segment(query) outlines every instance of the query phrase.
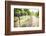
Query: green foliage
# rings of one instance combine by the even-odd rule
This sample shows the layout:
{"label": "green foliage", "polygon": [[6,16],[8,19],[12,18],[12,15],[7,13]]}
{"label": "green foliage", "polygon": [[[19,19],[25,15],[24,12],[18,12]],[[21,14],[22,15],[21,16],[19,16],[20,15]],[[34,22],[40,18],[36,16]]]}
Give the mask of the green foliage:
{"label": "green foliage", "polygon": [[34,16],[34,12],[31,12],[31,16]]}
{"label": "green foliage", "polygon": [[15,8],[14,11],[15,13],[20,14],[21,14],[22,10],[23,9]]}
{"label": "green foliage", "polygon": [[16,14],[27,15],[31,15],[31,11],[30,13],[29,9],[24,9],[14,8],[14,13]]}
{"label": "green foliage", "polygon": [[36,15],[34,16],[39,17],[39,11],[34,14]]}
{"label": "green foliage", "polygon": [[25,15],[29,15],[38,17],[39,15],[39,11],[35,12],[28,11],[30,10],[28,9],[17,8],[14,8],[14,16],[15,14],[18,15],[22,16]]}
{"label": "green foliage", "polygon": [[23,10],[27,13],[24,14],[28,15],[31,15],[31,11],[30,13],[29,9],[25,9]]}

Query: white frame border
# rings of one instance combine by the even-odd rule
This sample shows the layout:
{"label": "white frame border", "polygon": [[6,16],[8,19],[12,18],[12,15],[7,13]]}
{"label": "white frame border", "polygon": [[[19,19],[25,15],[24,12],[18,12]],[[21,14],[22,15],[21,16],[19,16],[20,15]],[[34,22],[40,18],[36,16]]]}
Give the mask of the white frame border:
{"label": "white frame border", "polygon": [[[13,31],[23,31],[34,30],[42,30],[42,7],[40,6],[28,6],[16,5],[11,5],[11,28],[10,26],[12,32]],[[39,21],[39,27],[22,27],[24,28],[20,27],[16,28],[18,27],[14,28],[14,8],[39,8],[39,18],[40,16]]]}

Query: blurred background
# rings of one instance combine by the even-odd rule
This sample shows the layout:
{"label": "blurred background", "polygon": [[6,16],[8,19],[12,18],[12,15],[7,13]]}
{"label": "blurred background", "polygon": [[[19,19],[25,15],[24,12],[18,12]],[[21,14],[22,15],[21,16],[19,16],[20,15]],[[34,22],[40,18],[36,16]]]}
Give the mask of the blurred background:
{"label": "blurred background", "polygon": [[38,27],[39,25],[39,17],[40,19],[39,14],[39,9],[37,8],[31,8],[33,9],[29,8],[31,9],[25,8],[14,8],[14,27]]}
{"label": "blurred background", "polygon": [[[45,25],[45,33],[35,34],[30,34],[18,35],[5,35],[5,0],[4,0],[0,0],[0,36],[46,36],[46,22]],[[26,1],[31,2],[36,2],[45,3],[45,16],[46,14],[46,0],[6,0],[7,1],[21,1],[28,2]],[[45,23],[46,21],[46,15],[45,17]]]}

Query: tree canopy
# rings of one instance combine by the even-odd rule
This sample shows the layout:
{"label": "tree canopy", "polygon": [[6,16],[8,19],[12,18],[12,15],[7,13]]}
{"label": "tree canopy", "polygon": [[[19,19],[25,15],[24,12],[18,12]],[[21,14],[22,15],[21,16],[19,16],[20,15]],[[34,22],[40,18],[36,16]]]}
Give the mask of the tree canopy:
{"label": "tree canopy", "polygon": [[14,8],[14,15],[16,16],[20,15],[18,16],[26,15],[30,15],[32,13],[28,10],[30,9],[26,9]]}
{"label": "tree canopy", "polygon": [[[14,8],[14,16],[32,15],[31,16],[36,16],[37,17],[39,16],[39,11],[36,12],[33,12],[33,9],[32,12],[31,11],[29,11],[29,9],[22,9],[22,8]],[[34,14],[35,13],[35,14]]]}

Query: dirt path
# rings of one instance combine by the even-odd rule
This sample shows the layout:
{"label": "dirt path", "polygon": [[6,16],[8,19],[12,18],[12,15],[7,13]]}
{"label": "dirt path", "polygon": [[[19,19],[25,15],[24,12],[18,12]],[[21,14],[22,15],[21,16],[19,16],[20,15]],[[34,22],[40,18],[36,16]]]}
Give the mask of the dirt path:
{"label": "dirt path", "polygon": [[[21,19],[16,21],[18,22],[15,22],[15,25],[18,26],[27,26],[25,27],[37,26],[39,22],[38,23],[39,19],[34,16],[30,17],[31,16],[25,16],[27,17],[23,16],[19,18]],[[20,22],[20,23],[19,24],[19,22]]]}

